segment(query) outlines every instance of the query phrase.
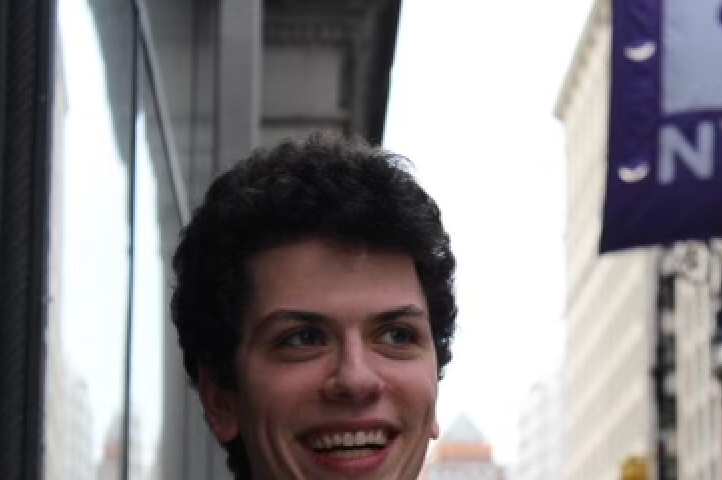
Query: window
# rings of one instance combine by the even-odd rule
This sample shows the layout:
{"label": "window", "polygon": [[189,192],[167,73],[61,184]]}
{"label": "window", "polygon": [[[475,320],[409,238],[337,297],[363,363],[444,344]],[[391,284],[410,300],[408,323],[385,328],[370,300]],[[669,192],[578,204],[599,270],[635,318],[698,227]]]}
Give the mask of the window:
{"label": "window", "polygon": [[[157,108],[163,91],[149,67],[148,46],[133,1],[120,0],[110,3],[98,0],[59,0],[51,191],[52,196],[49,288],[50,292],[46,390],[44,480],[115,478],[126,468],[130,479],[157,478],[163,410],[163,380],[164,325],[168,323],[166,308],[170,284],[168,260],[181,224],[177,183],[171,180],[175,160],[167,156],[169,125],[163,125]],[[128,458],[122,457],[126,414],[128,412]]]}

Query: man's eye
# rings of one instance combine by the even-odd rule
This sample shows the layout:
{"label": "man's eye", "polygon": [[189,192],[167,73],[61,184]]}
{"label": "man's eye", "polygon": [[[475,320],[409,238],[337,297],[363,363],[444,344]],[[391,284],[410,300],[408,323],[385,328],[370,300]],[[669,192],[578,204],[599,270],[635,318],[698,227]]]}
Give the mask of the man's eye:
{"label": "man's eye", "polygon": [[318,346],[325,345],[325,336],[320,330],[312,328],[303,328],[292,332],[283,336],[279,341],[279,345],[283,347],[299,347]]}
{"label": "man's eye", "polygon": [[418,335],[412,328],[406,327],[393,327],[384,332],[381,337],[381,342],[392,345],[405,345],[416,344],[418,341]]}

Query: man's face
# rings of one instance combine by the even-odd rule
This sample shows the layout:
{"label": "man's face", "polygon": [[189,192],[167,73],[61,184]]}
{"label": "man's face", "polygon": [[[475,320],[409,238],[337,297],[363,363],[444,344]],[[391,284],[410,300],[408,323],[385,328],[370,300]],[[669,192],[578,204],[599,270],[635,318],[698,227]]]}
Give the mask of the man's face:
{"label": "man's face", "polygon": [[253,302],[243,320],[242,339],[236,355],[237,392],[234,415],[249,456],[255,480],[364,478],[378,480],[415,480],[423,462],[429,439],[438,436],[435,409],[437,394],[437,364],[425,298],[410,256],[396,253],[382,253],[315,240],[309,240],[268,250],[255,256],[249,264],[253,283]]}

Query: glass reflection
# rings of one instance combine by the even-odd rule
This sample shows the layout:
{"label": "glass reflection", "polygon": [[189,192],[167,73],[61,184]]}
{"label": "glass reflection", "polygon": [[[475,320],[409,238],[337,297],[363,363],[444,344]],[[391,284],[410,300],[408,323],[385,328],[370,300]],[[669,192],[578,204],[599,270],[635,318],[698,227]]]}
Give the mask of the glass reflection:
{"label": "glass reflection", "polygon": [[132,76],[133,29],[130,2],[96,1],[94,6],[81,0],[59,0],[58,5],[58,64],[56,69],[52,190],[49,321],[44,475],[45,480],[66,479],[82,480],[118,478],[120,453],[120,416],[123,394],[124,340],[128,309],[128,158],[133,121]]}
{"label": "glass reflection", "polygon": [[131,383],[131,416],[135,423],[131,425],[130,471],[131,477],[152,480],[161,479],[160,444],[160,431],[162,415],[163,377],[162,364],[164,323],[168,321],[167,299],[171,282],[169,260],[180,226],[168,166],[165,143],[155,106],[154,92],[150,85],[150,78],[145,67],[145,62],[141,62],[140,79],[141,110],[137,118],[137,148],[135,238],[135,268],[133,316],[133,341]]}

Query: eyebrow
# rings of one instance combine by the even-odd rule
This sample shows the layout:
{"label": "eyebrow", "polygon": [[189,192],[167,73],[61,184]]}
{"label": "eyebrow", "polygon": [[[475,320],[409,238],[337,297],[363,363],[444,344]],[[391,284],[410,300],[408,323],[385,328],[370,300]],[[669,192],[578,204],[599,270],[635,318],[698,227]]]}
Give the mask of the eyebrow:
{"label": "eyebrow", "polygon": [[260,319],[259,324],[267,324],[270,322],[300,322],[314,324],[321,323],[329,318],[328,316],[317,312],[291,309],[279,309],[271,312]]}
{"label": "eyebrow", "polygon": [[[279,309],[271,312],[260,319],[251,331],[251,337],[268,328],[272,323],[297,322],[315,325],[329,322],[332,317],[324,314],[312,311],[289,309]],[[428,315],[425,310],[415,305],[405,305],[373,315],[372,317],[375,322],[382,323],[392,322],[403,318],[414,319],[426,319]]]}
{"label": "eyebrow", "polygon": [[427,312],[415,305],[407,305],[389,311],[383,312],[373,317],[377,320],[382,323],[393,321],[403,318],[418,319],[427,319]]}

